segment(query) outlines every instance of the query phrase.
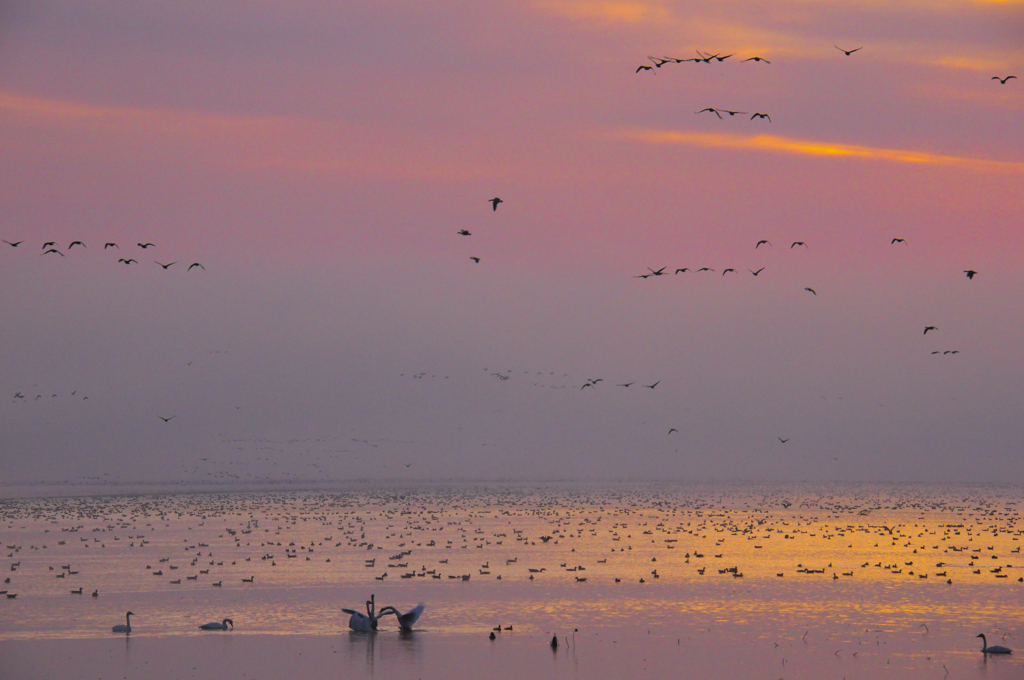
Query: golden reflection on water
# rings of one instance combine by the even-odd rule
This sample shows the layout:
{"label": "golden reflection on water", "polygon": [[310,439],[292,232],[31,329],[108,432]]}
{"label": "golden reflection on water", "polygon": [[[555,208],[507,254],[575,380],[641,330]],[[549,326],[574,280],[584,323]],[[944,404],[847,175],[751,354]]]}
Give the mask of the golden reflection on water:
{"label": "golden reflection on water", "polygon": [[[6,587],[19,598],[0,603],[17,614],[0,617],[0,639],[101,637],[132,608],[134,636],[201,635],[197,624],[231,615],[238,627],[234,634],[339,634],[348,622],[340,607],[362,608],[370,593],[403,610],[423,601],[428,607],[419,627],[431,634],[481,634],[502,623],[530,636],[581,625],[612,630],[641,622],[655,630],[722,625],[780,630],[827,625],[893,632],[928,624],[933,630],[950,621],[982,630],[1017,628],[1024,570],[1017,527],[1020,490],[983,487],[896,487],[798,488],[649,486],[645,487],[435,489],[425,492],[274,493],[3,501],[1,539],[13,569]],[[384,618],[381,629],[395,631],[394,621]]]}

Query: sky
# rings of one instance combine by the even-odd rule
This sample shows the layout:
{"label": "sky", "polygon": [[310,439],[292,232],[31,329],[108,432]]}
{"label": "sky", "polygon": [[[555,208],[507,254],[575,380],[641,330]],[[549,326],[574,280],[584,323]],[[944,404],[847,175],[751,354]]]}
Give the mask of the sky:
{"label": "sky", "polygon": [[[0,5],[0,315],[0,465],[7,483],[165,481],[251,484],[314,480],[683,480],[1023,482],[1024,478],[1024,234],[1024,4],[1020,0],[640,2],[561,0],[510,2],[25,2],[14,0]],[[691,59],[702,53],[725,58],[636,70],[663,57]]]}

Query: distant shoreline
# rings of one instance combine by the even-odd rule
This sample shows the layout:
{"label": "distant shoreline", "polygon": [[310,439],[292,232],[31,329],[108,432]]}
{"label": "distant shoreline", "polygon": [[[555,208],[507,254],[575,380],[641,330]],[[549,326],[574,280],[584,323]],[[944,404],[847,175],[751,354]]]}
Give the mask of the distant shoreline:
{"label": "distant shoreline", "polygon": [[411,480],[394,478],[388,479],[269,480],[220,482],[210,481],[175,481],[159,480],[80,483],[67,481],[41,481],[0,484],[0,499],[9,500],[39,498],[106,497],[153,495],[287,492],[343,492],[389,490],[404,490],[415,491],[456,487],[551,488],[568,487],[572,488],[687,487],[695,488],[706,487],[719,489],[738,486],[788,492],[810,488],[902,487],[980,489],[1024,489],[1024,484],[987,482],[889,481],[832,481],[668,480],[592,480],[564,479],[550,480],[458,479]]}

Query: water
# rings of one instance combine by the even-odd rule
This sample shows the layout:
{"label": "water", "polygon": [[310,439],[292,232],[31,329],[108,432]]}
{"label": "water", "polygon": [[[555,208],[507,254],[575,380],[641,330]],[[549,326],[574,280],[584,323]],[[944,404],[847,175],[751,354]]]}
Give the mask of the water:
{"label": "water", "polygon": [[[0,598],[0,655],[4,667],[55,678],[117,671],[119,677],[156,677],[151,660],[160,658],[163,678],[246,667],[246,677],[274,677],[275,660],[292,659],[280,672],[318,675],[340,661],[366,675],[416,672],[418,677],[470,677],[485,666],[489,677],[556,676],[604,677],[637,671],[657,676],[687,668],[708,677],[946,677],[1019,677],[1018,659],[982,656],[977,633],[986,632],[990,643],[1014,647],[1021,629],[1024,562],[1020,557],[1019,488],[950,486],[625,486],[435,487],[424,490],[205,494],[6,500],[0,506],[9,590],[17,599]],[[378,608],[389,603],[404,611],[422,601],[427,607],[413,635],[399,635],[393,618],[383,618],[377,635],[349,634],[343,607],[361,609],[372,592]],[[197,625],[228,617],[237,625],[231,633],[200,632]],[[109,633],[129,609],[134,612],[130,640]],[[547,646],[553,634],[562,641],[557,652]]]}

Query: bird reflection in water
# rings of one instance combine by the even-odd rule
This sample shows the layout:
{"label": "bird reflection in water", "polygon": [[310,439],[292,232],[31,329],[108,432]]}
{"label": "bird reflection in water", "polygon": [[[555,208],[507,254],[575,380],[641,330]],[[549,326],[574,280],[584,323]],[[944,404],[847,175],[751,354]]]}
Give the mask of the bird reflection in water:
{"label": "bird reflection in water", "polygon": [[383,631],[373,634],[367,634],[352,630],[348,631],[349,651],[349,658],[354,661],[359,652],[363,650],[367,674],[373,675],[375,664],[378,660],[385,664],[385,668],[392,668],[394,662],[404,665],[414,662],[422,655],[423,646],[419,638],[421,633],[416,631],[399,629],[398,631]]}

